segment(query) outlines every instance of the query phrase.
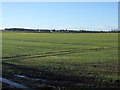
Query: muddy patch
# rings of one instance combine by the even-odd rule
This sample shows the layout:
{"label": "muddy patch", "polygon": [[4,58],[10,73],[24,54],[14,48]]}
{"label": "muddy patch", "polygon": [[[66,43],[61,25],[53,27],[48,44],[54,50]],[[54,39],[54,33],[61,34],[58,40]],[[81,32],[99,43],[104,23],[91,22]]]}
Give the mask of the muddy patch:
{"label": "muddy patch", "polygon": [[34,81],[45,83],[49,83],[47,80],[38,78],[31,78],[23,75],[19,75],[15,74],[14,77],[17,77],[27,79]]}

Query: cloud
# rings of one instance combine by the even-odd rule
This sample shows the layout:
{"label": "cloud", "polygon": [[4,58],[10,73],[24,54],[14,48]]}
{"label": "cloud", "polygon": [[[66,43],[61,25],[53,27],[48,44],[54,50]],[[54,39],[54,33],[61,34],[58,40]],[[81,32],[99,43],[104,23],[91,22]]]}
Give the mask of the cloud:
{"label": "cloud", "polygon": [[93,26],[89,26],[85,25],[87,26],[83,25],[85,26],[77,25],[61,25],[57,26],[51,25],[40,25],[39,27],[37,26],[31,26],[33,27],[29,26],[25,27],[26,26],[16,26],[4,27],[0,27],[0,29],[9,28],[22,28],[35,29],[59,29],[57,30],[64,29],[77,30],[96,30],[97,31],[102,30],[109,31],[107,30],[117,29],[118,28],[117,24],[116,26],[106,25],[99,25]]}
{"label": "cloud", "polygon": [[75,29],[79,30],[83,29],[84,30],[106,30],[117,29],[118,28],[117,24],[116,26],[112,26],[108,25],[109,26],[105,25],[101,25],[91,26],[87,26],[83,25],[85,26],[77,25],[69,25],[67,26],[60,26],[57,28],[62,29]]}

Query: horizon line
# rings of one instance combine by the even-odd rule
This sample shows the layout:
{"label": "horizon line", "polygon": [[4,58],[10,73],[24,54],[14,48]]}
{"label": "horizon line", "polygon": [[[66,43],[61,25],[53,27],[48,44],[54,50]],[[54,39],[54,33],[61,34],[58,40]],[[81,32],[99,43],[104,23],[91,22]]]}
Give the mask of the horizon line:
{"label": "horizon line", "polygon": [[119,30],[118,28],[107,30],[99,30],[95,29],[97,30],[87,29],[72,29],[64,28],[60,29],[50,28],[33,28],[21,27],[8,27],[6,28],[0,28],[0,30],[11,29],[18,29],[16,28],[21,29],[27,29],[40,30],[75,30],[79,31],[80,30],[93,31],[106,31]]}

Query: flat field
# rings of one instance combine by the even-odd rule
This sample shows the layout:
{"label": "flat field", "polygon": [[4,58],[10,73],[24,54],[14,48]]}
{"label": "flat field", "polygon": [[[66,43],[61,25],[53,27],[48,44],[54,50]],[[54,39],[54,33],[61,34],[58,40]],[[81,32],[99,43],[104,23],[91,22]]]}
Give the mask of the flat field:
{"label": "flat field", "polygon": [[[2,57],[3,77],[10,79],[13,81],[16,81],[30,87],[42,87],[67,88],[72,87],[70,88],[77,87],[75,88],[92,87],[110,87],[115,88],[119,87],[117,83],[120,83],[120,79],[118,76],[118,33],[36,33],[14,32],[4,32],[6,31],[2,32]],[[12,75],[22,75],[26,76],[30,78],[41,78],[46,80],[50,82],[50,83],[45,84],[37,82],[35,85],[35,81],[31,82],[27,82],[25,83],[26,80],[22,79],[23,80],[19,79],[16,80]]]}

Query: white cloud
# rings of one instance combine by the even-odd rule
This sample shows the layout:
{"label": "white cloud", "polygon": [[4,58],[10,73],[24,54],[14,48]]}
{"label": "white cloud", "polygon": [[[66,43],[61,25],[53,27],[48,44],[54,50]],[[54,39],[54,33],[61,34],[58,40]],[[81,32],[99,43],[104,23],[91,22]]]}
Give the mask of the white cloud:
{"label": "white cloud", "polygon": [[101,25],[93,26],[87,26],[73,25],[69,25],[67,26],[60,26],[57,28],[62,29],[73,29],[82,30],[80,29],[87,30],[106,30],[117,29],[118,28],[117,24],[116,26],[112,26],[108,25],[107,27],[107,25],[103,25],[99,26]]}
{"label": "white cloud", "polygon": [[88,26],[83,25],[85,26],[78,25],[67,25],[55,26],[43,25],[38,26],[40,27],[34,26],[30,27],[20,26],[16,26],[4,27],[0,27],[0,29],[9,28],[21,28],[34,29],[59,29],[57,30],[64,29],[77,30],[99,30],[97,31],[102,30],[108,30],[117,29],[118,28],[117,24],[116,26],[104,25]]}

